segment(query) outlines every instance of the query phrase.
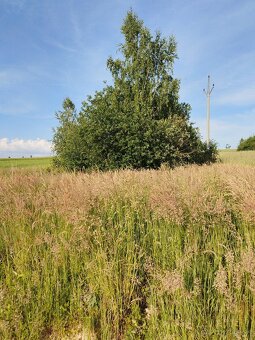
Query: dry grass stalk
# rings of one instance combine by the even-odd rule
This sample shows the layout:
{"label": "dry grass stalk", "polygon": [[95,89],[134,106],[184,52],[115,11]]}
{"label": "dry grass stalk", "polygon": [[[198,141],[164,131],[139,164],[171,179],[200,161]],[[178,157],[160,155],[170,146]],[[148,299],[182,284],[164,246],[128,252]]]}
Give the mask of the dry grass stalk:
{"label": "dry grass stalk", "polygon": [[227,296],[228,294],[227,276],[227,273],[225,269],[222,265],[220,265],[218,270],[216,273],[214,283],[214,288],[221,294]]}
{"label": "dry grass stalk", "polygon": [[172,294],[176,292],[176,291],[180,291],[184,289],[184,287],[183,276],[177,271],[165,271],[164,273],[160,274],[156,274],[157,281],[158,280],[160,283],[160,290],[165,293]]}

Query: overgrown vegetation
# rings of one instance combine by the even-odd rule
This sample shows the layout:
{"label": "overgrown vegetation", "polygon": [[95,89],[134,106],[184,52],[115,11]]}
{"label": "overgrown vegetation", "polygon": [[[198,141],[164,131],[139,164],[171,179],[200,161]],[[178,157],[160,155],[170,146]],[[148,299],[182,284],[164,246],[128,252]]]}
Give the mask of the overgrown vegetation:
{"label": "overgrown vegetation", "polygon": [[76,112],[75,106],[69,98],[64,101],[62,110],[56,114],[60,125],[55,131],[53,142],[56,155],[55,164],[68,169],[81,169],[94,168],[102,170],[121,168],[158,168],[164,163],[172,166],[193,163],[201,164],[216,161],[216,146],[212,143],[208,146],[201,141],[198,131],[190,121],[190,105],[179,102],[179,92],[180,82],[173,77],[173,67],[176,57],[176,43],[173,37],[163,38],[158,31],[154,37],[132,11],[126,15],[121,31],[124,37],[124,42],[120,45],[121,59],[108,58],[107,66],[112,75],[113,83],[84,101],[80,113]]}
{"label": "overgrown vegetation", "polygon": [[254,168],[220,164],[211,166],[178,168],[174,170],[144,171],[127,171],[85,174],[45,174],[27,172],[16,169],[0,176],[0,304],[0,339],[52,339],[77,338],[85,335],[92,339],[253,339],[255,332],[255,247],[255,187]]}
{"label": "overgrown vegetation", "polygon": [[253,136],[252,136],[246,139],[241,139],[239,144],[237,150],[240,151],[255,150],[255,135]]}

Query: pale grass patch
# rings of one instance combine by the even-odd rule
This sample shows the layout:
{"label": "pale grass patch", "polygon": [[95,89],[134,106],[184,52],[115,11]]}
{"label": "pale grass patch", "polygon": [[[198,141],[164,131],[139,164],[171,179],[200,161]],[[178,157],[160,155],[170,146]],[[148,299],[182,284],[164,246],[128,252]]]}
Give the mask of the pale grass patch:
{"label": "pale grass patch", "polygon": [[149,321],[152,317],[153,318],[157,317],[158,313],[157,308],[155,306],[151,305],[150,305],[145,309],[146,317]]}
{"label": "pale grass patch", "polygon": [[242,270],[253,275],[255,275],[255,255],[254,250],[249,247],[246,251],[242,252],[241,257],[241,262]]}
{"label": "pale grass patch", "polygon": [[195,166],[183,167],[172,170],[160,170],[134,171],[128,170],[102,173],[98,172],[90,174],[79,173],[75,174],[28,173],[24,170],[14,170],[10,176],[4,175],[0,176],[0,202],[5,209],[1,212],[7,219],[16,216],[26,216],[31,213],[31,204],[35,211],[43,211],[48,214],[57,211],[63,216],[67,216],[69,220],[74,222],[83,219],[97,201],[119,197],[136,199],[139,195],[147,194],[151,207],[155,213],[161,216],[169,217],[178,223],[182,223],[188,211],[193,221],[205,223],[205,214],[217,217],[224,216],[233,205],[249,220],[255,220],[255,172],[253,167],[236,166],[217,164],[212,166]]}
{"label": "pale grass patch", "polygon": [[200,296],[202,287],[201,284],[201,280],[199,278],[195,278],[194,281],[194,285],[192,293],[192,295],[196,297]]}
{"label": "pale grass patch", "polygon": [[221,267],[223,266],[221,264],[216,274],[214,282],[214,287],[220,294],[225,295],[227,296],[228,294],[227,277],[227,273],[225,269],[225,268]]}
{"label": "pale grass patch", "polygon": [[162,289],[162,291],[166,293],[171,294],[175,293],[176,291],[180,291],[184,289],[183,277],[182,274],[177,271],[165,271],[164,273],[156,276],[158,281],[160,282],[160,289]]}
{"label": "pale grass patch", "polygon": [[54,332],[49,336],[49,340],[95,340],[97,339],[94,333],[91,331],[87,329],[82,326],[76,326],[64,334],[59,334],[58,331]]}

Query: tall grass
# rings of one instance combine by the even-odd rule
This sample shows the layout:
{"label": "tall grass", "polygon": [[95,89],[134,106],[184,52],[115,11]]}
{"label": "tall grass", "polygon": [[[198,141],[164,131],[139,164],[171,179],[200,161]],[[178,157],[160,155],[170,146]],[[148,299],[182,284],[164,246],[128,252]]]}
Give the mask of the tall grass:
{"label": "tall grass", "polygon": [[175,170],[145,171],[127,171],[86,174],[56,174],[34,173],[18,170],[3,174],[0,178],[0,304],[0,339],[74,339],[81,337],[92,339],[253,339],[255,334],[255,254],[254,250],[255,234],[255,175],[254,168],[224,165],[180,168]]}

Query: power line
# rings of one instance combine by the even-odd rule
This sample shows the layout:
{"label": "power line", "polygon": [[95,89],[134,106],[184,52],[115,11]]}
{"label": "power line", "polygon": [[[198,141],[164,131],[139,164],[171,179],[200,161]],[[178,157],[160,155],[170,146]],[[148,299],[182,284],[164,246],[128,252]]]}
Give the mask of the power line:
{"label": "power line", "polygon": [[210,140],[210,96],[213,90],[214,86],[214,83],[211,88],[210,81],[210,75],[208,75],[208,83],[207,90],[203,89],[204,92],[207,98],[207,146],[209,146]]}

